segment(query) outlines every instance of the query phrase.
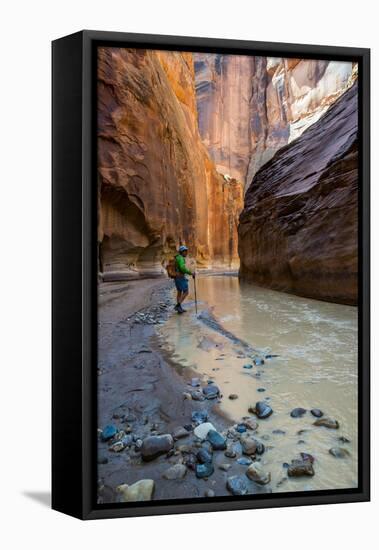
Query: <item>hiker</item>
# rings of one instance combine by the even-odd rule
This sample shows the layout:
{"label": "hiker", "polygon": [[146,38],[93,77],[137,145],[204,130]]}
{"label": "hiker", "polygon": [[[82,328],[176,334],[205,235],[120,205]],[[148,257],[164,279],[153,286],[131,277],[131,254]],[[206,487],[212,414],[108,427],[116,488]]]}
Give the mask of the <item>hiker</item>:
{"label": "hiker", "polygon": [[178,253],[175,257],[175,267],[176,275],[174,280],[177,291],[177,303],[174,309],[180,314],[186,311],[182,308],[182,304],[188,295],[189,289],[186,274],[190,275],[195,279],[195,273],[190,271],[186,266],[185,259],[188,253],[188,249],[184,244],[179,247]]}

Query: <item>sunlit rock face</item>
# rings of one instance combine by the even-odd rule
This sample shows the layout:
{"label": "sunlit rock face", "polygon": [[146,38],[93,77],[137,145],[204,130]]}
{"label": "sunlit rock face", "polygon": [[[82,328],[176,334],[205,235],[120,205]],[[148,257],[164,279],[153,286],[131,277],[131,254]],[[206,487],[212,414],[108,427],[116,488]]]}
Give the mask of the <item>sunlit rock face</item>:
{"label": "sunlit rock face", "polygon": [[100,269],[108,279],[126,278],[131,276],[162,274],[162,265],[180,243],[186,243],[198,264],[208,267],[220,264],[229,267],[238,267],[237,236],[238,217],[242,207],[242,186],[234,180],[228,181],[217,172],[200,137],[198,130],[192,54],[172,52],[159,52],[108,47],[99,49],[98,66],[98,133],[99,247]]}
{"label": "sunlit rock face", "polygon": [[245,206],[240,218],[239,234],[240,276],[242,280],[253,282],[264,286],[313,298],[349,304],[357,304],[358,196],[357,87],[356,82],[312,125],[299,137],[283,148],[255,174],[245,196]]}
{"label": "sunlit rock face", "polygon": [[195,53],[194,57],[199,127],[203,141],[220,172],[229,174],[239,180],[248,183],[259,168],[273,156],[276,151],[300,135],[305,129],[318,120],[327,109],[353,82],[355,68],[351,62],[342,62],[224,55]]}

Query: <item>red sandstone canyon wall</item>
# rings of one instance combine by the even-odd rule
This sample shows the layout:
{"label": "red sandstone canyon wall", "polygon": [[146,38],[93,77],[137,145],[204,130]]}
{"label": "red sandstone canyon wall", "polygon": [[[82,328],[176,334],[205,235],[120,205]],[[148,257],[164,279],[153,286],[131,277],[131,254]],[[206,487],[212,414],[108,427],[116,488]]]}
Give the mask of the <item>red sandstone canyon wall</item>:
{"label": "red sandstone canyon wall", "polygon": [[109,278],[122,278],[130,276],[158,274],[163,272],[162,265],[180,243],[185,242],[199,265],[210,267],[216,265],[238,267],[237,231],[238,217],[243,205],[242,186],[237,181],[226,179],[218,173],[202,142],[198,131],[194,68],[192,54],[116,48],[100,48],[98,63],[98,162],[100,270]]}
{"label": "red sandstone canyon wall", "polygon": [[324,300],[357,305],[358,247],[358,200],[357,83],[355,83],[311,126],[304,131],[299,137],[283,148],[256,173],[246,193],[244,209],[240,217],[239,234],[240,275],[241,279],[279,290]]}

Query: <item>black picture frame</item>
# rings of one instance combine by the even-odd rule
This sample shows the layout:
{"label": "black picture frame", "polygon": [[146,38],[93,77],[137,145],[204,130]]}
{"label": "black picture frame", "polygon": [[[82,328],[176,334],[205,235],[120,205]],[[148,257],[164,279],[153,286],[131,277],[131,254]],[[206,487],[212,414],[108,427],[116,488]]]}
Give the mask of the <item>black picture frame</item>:
{"label": "black picture frame", "polygon": [[[89,519],[258,508],[369,501],[370,494],[370,49],[359,48],[259,42],[233,40],[137,34],[85,30],[52,42],[52,156],[53,160],[52,177],[53,188],[52,205],[53,221],[52,280],[52,508],[81,519]],[[116,46],[206,52],[357,61],[359,65],[359,274],[359,437],[359,485],[357,489],[317,491],[287,494],[283,493],[241,497],[229,497],[160,501],[145,503],[96,505],[96,387],[97,263],[96,102],[96,47],[104,44]]]}

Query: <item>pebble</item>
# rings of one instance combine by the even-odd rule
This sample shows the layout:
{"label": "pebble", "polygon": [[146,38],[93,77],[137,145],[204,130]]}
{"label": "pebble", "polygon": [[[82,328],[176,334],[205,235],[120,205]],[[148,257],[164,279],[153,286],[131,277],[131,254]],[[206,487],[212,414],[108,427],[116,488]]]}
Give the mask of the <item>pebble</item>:
{"label": "pebble", "polygon": [[238,424],[235,429],[238,433],[245,433],[247,430],[246,426],[243,424]]}
{"label": "pebble", "polygon": [[222,450],[226,449],[226,439],[219,433],[215,430],[210,429],[207,435],[208,440],[211,444],[213,449],[216,450]]}
{"label": "pebble", "polygon": [[184,399],[191,400],[192,398],[191,393],[185,392],[182,393]]}
{"label": "pebble", "polygon": [[206,422],[208,419],[208,412],[205,410],[200,410],[192,412],[191,418],[194,423],[199,424]]}
{"label": "pebble", "polygon": [[238,395],[236,394],[231,394],[227,397],[231,400],[235,400],[238,399]]}
{"label": "pebble", "polygon": [[174,430],[172,435],[174,440],[176,440],[184,438],[188,436],[189,434],[189,433],[184,427],[180,426],[181,427],[178,427]]}
{"label": "pebble", "polygon": [[227,479],[226,487],[233,495],[237,495],[239,496],[247,494],[248,490],[248,487],[246,482],[244,478],[240,476],[232,476]]}
{"label": "pebble", "polygon": [[214,497],[215,496],[215,492],[211,489],[209,489],[205,491],[204,496],[210,498]]}
{"label": "pebble", "polygon": [[243,454],[248,455],[253,455],[256,453],[257,449],[257,443],[255,439],[248,437],[246,437],[241,439],[242,450]]}
{"label": "pebble", "polygon": [[249,430],[255,431],[258,429],[258,425],[257,421],[253,418],[244,418],[243,423]]}
{"label": "pebble", "polygon": [[247,477],[251,480],[258,484],[263,485],[268,484],[271,480],[271,473],[264,470],[259,462],[253,462],[248,468],[246,472]]}
{"label": "pebble", "polygon": [[343,436],[342,436],[338,438],[339,441],[343,443],[350,443],[350,441],[347,437]]}
{"label": "pebble", "polygon": [[316,426],[323,426],[330,429],[337,429],[339,428],[339,424],[337,420],[329,418],[324,418],[326,417],[316,420],[313,424]]}
{"label": "pebble", "polygon": [[305,460],[292,460],[292,461],[287,470],[288,477],[290,477],[313,476],[315,472],[313,468],[312,462]]}
{"label": "pebble", "polygon": [[265,388],[261,387],[256,390],[259,392],[264,392],[267,390]]}
{"label": "pebble", "polygon": [[208,422],[204,422],[206,423],[199,424],[194,430],[194,435],[199,438],[199,439],[204,440],[206,439],[209,431],[211,430],[215,430],[215,428],[212,423]]}
{"label": "pebble", "polygon": [[272,430],[272,433],[276,435],[284,435],[286,432],[283,430],[279,429],[276,429]]}
{"label": "pebble", "polygon": [[197,401],[204,401],[205,399],[205,397],[201,391],[197,390],[191,392],[191,396],[192,400]]}
{"label": "pebble", "polygon": [[249,370],[253,368],[253,365],[251,364],[247,364],[243,365],[244,370],[245,369],[249,369]]}
{"label": "pebble", "polygon": [[311,409],[311,411],[310,411],[313,416],[318,418],[322,417],[324,413],[319,409]]}
{"label": "pebble", "polygon": [[118,431],[116,427],[113,425],[108,425],[102,430],[101,437],[102,441],[107,441],[112,438],[116,435]]}
{"label": "pebble", "polygon": [[107,464],[108,462],[108,458],[104,456],[99,456],[97,460],[97,464]]}
{"label": "pebble", "polygon": [[230,469],[231,465],[232,464],[227,463],[223,463],[218,466],[220,470],[227,471]]}
{"label": "pebble", "polygon": [[195,468],[195,471],[196,477],[201,479],[210,477],[213,473],[214,471],[214,467],[212,463],[204,463],[202,464],[197,464]]}
{"label": "pebble", "polygon": [[109,451],[117,453],[123,451],[126,447],[126,446],[122,441],[118,441],[114,443],[108,448]]}
{"label": "pebble", "polygon": [[290,414],[291,417],[294,418],[299,418],[303,416],[307,411],[306,409],[299,407],[294,409],[293,409]]}
{"label": "pebble", "polygon": [[250,458],[246,457],[239,457],[236,462],[241,465],[245,465],[246,466],[251,464],[252,462],[252,460]]}
{"label": "pebble", "polygon": [[264,401],[260,401],[256,403],[255,407],[251,407],[249,408],[249,412],[253,412],[260,419],[264,419],[269,417],[273,412],[272,408],[265,402]]}
{"label": "pebble", "polygon": [[218,387],[216,385],[212,384],[203,388],[203,393],[206,399],[214,399],[218,397],[220,393],[220,391]]}
{"label": "pebble", "polygon": [[179,464],[179,463],[174,465],[169,468],[164,472],[162,477],[165,479],[170,480],[176,480],[181,479],[186,475],[187,469],[185,465],[183,464]]}
{"label": "pebble", "polygon": [[154,459],[160,455],[166,453],[171,450],[174,444],[173,437],[169,434],[165,434],[163,435],[155,436],[151,436],[144,439],[141,448],[141,454],[144,461],[149,461]]}
{"label": "pebble", "polygon": [[207,463],[211,463],[213,458],[211,453],[206,449],[205,448],[201,448],[198,452],[196,456],[198,461],[203,464]]}
{"label": "pebble", "polygon": [[345,458],[349,456],[350,456],[350,452],[346,449],[341,447],[334,447],[330,449],[329,448],[329,453],[333,456],[337,458]]}
{"label": "pebble", "polygon": [[225,456],[229,458],[235,458],[237,455],[236,451],[232,448],[228,448],[224,453]]}
{"label": "pebble", "polygon": [[199,387],[200,385],[200,379],[198,378],[192,378],[191,381],[191,386],[194,387]]}
{"label": "pebble", "polygon": [[154,480],[148,479],[143,479],[131,485],[123,484],[116,487],[116,492],[120,494],[121,502],[129,502],[148,501],[152,499],[152,497],[155,485]]}
{"label": "pebble", "polygon": [[264,365],[265,361],[261,358],[254,358],[253,361],[254,365],[259,366],[260,366]]}

